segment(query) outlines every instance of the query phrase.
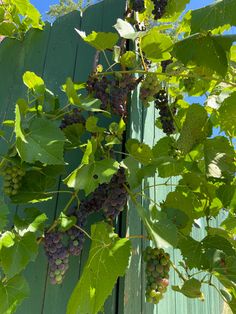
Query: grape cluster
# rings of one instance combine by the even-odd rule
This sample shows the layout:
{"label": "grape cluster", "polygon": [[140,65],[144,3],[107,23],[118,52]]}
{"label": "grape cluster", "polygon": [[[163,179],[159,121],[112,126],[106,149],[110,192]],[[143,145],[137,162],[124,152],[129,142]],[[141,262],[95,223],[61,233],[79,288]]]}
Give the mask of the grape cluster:
{"label": "grape cluster", "polygon": [[168,0],[152,0],[154,5],[154,10],[153,8],[152,14],[154,15],[154,19],[157,20],[161,18],[162,18],[165,13],[166,7],[168,3]]}
{"label": "grape cluster", "polygon": [[117,173],[111,179],[109,183],[104,183],[99,185],[98,187],[90,196],[80,203],[80,210],[89,214],[94,212],[98,212],[102,209],[105,216],[107,220],[113,221],[123,209],[127,201],[127,192],[124,185],[127,185],[126,179],[125,172],[124,168],[120,168]]}
{"label": "grape cluster", "polygon": [[143,256],[146,263],[146,270],[145,268],[146,276],[146,298],[147,302],[151,303],[156,304],[163,298],[163,294],[166,292],[169,282],[170,258],[169,254],[162,249],[147,247],[144,252]]}
{"label": "grape cluster", "polygon": [[107,185],[107,197],[102,207],[105,215],[106,219],[113,221],[123,209],[125,205],[127,202],[127,196],[128,198],[127,192],[125,188],[125,185],[127,185],[126,179],[125,172],[124,168],[120,168],[117,173],[113,176],[111,180]]}
{"label": "grape cluster", "polygon": [[69,264],[69,254],[67,244],[63,242],[64,238],[64,233],[59,231],[53,231],[53,232],[45,234],[44,245],[44,246],[49,263],[49,272],[50,280],[52,284],[61,284],[63,280],[66,271],[67,271]]}
{"label": "grape cluster", "polygon": [[20,187],[21,187],[21,183],[22,179],[25,174],[25,171],[21,168],[17,166],[10,163],[4,168],[3,173],[4,171],[3,177],[4,175],[4,193],[9,196],[13,196],[17,194]]}
{"label": "grape cluster", "polygon": [[71,113],[65,114],[61,122],[60,127],[62,129],[63,129],[70,125],[78,123],[85,124],[85,120],[81,114],[81,112],[78,108],[74,108]]}
{"label": "grape cluster", "polygon": [[106,110],[110,110],[115,114],[125,117],[127,116],[127,101],[129,93],[134,90],[137,84],[135,78],[130,75],[119,75],[121,76],[116,75],[109,78],[105,76],[98,77],[96,76],[90,76],[87,82],[87,91],[95,97],[101,100],[101,109]]}
{"label": "grape cluster", "polygon": [[165,89],[161,89],[155,96],[155,105],[156,109],[159,109],[160,119],[162,126],[163,132],[167,134],[168,135],[172,134],[175,132],[175,128],[173,118],[173,114],[174,116],[176,112],[176,108],[175,107],[171,108],[169,107],[168,102],[168,95]]}
{"label": "grape cluster", "polygon": [[144,12],[145,8],[144,0],[131,0],[131,6],[133,10],[140,13]]}
{"label": "grape cluster", "polygon": [[61,284],[68,268],[69,256],[78,256],[82,251],[85,239],[84,233],[82,230],[86,225],[88,216],[93,213],[102,210],[106,218],[113,221],[122,210],[127,201],[127,193],[124,187],[126,181],[125,172],[122,167],[111,179],[109,183],[100,184],[96,190],[88,197],[80,203],[79,207],[73,207],[68,210],[68,216],[76,216],[76,226],[73,226],[69,229],[63,232],[56,229],[45,234],[44,243],[45,250],[49,263],[49,271],[50,279],[52,284]]}
{"label": "grape cluster", "polygon": [[[52,284],[61,284],[63,280],[65,274],[69,266],[69,256],[77,256],[81,253],[85,239],[84,233],[78,228],[73,225],[71,228],[65,231],[60,231],[56,229],[48,233],[45,233],[44,244],[45,251],[48,258],[49,264],[49,273],[50,279]],[[87,220],[87,213],[84,212],[76,207],[71,208],[68,214],[77,217],[76,225],[81,228],[85,227]]]}
{"label": "grape cluster", "polygon": [[142,83],[140,90],[140,97],[144,105],[145,105],[149,102],[153,101],[155,96],[161,88],[160,83],[156,74],[151,72],[147,74],[146,77]]}

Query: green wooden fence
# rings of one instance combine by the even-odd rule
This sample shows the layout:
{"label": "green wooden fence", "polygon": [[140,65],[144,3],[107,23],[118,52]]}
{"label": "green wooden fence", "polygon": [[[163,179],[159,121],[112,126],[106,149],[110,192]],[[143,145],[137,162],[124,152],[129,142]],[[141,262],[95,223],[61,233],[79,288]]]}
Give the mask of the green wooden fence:
{"label": "green wooden fence", "polygon": [[[10,118],[14,116],[14,107],[17,99],[24,96],[26,90],[22,83],[22,76],[25,71],[32,71],[43,77],[48,88],[58,94],[62,102],[65,96],[60,91],[60,87],[65,81],[67,77],[71,77],[75,81],[81,81],[85,80],[92,68],[95,51],[82,41],[74,30],[75,27],[88,33],[93,30],[100,31],[111,31],[117,17],[122,17],[125,7],[125,0],[106,0],[88,9],[82,18],[77,11],[58,19],[53,25],[47,24],[43,31],[33,30],[28,32],[23,42],[10,39],[5,39],[0,45],[0,119]],[[169,290],[165,298],[157,307],[145,303],[144,264],[141,259],[140,255],[145,243],[141,240],[132,240],[133,250],[130,266],[125,278],[120,279],[112,295],[106,303],[105,308],[105,314],[149,314],[153,313],[164,314],[221,314],[223,306],[218,295],[212,290],[205,289],[206,301],[202,302],[188,299]],[[45,255],[41,251],[35,263],[31,263],[25,274],[30,286],[31,293],[29,298],[23,302],[22,306],[17,310],[17,314],[65,314],[68,298],[79,277],[83,265],[88,253],[89,243],[86,244],[81,257],[72,259],[70,268],[62,286],[51,286],[48,279],[48,267]],[[149,144],[153,144],[164,135],[153,125],[157,114],[154,108],[144,109],[138,100],[138,94],[133,94],[130,107],[129,135]],[[120,225],[127,229],[127,234],[144,234],[142,223],[137,216],[135,208],[130,204],[127,214],[123,216]],[[41,205],[41,209],[46,207],[47,215],[52,219],[57,215],[57,211],[64,207],[67,199],[59,195],[54,200]],[[151,197],[157,200],[162,200],[168,191],[166,187],[156,190],[150,188],[149,193]],[[71,170],[75,167],[78,156],[72,153],[69,157],[71,161]],[[150,178],[144,184],[152,185],[161,182],[160,178]],[[170,252],[174,261],[178,264],[180,257],[178,253]],[[178,280],[172,271],[171,276],[171,284],[177,284]],[[5,153],[6,148],[2,140],[0,147],[1,154]],[[12,213],[21,210],[21,206],[12,207]],[[147,200],[142,200],[144,206],[148,206]]]}

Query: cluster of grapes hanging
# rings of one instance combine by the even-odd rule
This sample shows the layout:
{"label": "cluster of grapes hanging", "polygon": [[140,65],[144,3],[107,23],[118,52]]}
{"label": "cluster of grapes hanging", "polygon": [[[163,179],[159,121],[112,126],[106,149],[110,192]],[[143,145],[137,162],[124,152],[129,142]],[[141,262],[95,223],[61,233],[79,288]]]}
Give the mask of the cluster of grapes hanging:
{"label": "cluster of grapes hanging", "polygon": [[166,292],[169,282],[170,258],[169,254],[162,249],[147,247],[143,254],[144,261],[146,262],[146,267],[145,271],[146,275],[146,298],[147,302],[151,303],[156,304],[163,298],[163,294]]}
{"label": "cluster of grapes hanging", "polygon": [[88,216],[92,213],[102,211],[105,218],[109,221],[114,221],[115,219],[123,209],[127,201],[127,192],[125,188],[127,184],[124,168],[120,168],[116,174],[111,179],[109,183],[100,184],[96,190],[91,195],[81,202],[78,208],[77,207],[71,208],[67,215],[76,216],[76,225],[64,232],[54,228],[54,230],[45,234],[44,244],[45,250],[49,263],[49,273],[52,284],[61,284],[69,264],[69,256],[77,256],[81,253],[85,239],[85,236],[83,230],[86,225]]}

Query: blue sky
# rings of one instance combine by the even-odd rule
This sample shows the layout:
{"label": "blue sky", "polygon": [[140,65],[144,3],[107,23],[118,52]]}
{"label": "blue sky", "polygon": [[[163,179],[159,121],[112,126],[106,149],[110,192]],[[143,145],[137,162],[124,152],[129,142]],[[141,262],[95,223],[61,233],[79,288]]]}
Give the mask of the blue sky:
{"label": "blue sky", "polygon": [[[31,3],[41,12],[44,17],[45,15],[45,13],[49,10],[49,6],[54,4],[59,3],[59,0],[31,0]],[[205,6],[214,2],[214,0],[191,0],[190,3],[187,8],[190,9],[196,9],[200,7]],[[115,0],[117,1],[119,0]]]}

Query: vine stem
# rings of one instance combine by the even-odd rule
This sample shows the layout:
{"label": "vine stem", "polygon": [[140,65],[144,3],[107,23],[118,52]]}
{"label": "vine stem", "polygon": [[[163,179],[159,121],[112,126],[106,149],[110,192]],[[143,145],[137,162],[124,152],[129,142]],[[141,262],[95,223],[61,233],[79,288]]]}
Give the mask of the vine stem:
{"label": "vine stem", "polygon": [[132,236],[126,236],[126,239],[148,239],[143,235],[134,235]]}
{"label": "vine stem", "polygon": [[70,199],[63,210],[63,211],[65,214],[72,203],[77,197],[77,193],[75,192],[74,192]]}
{"label": "vine stem", "polygon": [[139,44],[139,51],[142,62],[143,67],[146,73],[147,71],[148,73],[144,58],[141,46],[141,42],[142,40],[140,37]]}
{"label": "vine stem", "polygon": [[178,269],[172,261],[170,259],[170,264],[175,271],[181,279],[185,282],[187,280],[183,275]]}

